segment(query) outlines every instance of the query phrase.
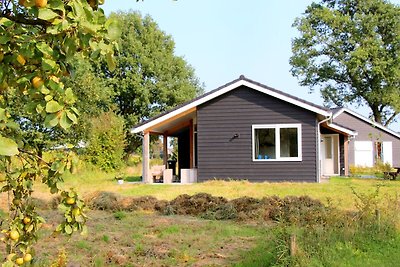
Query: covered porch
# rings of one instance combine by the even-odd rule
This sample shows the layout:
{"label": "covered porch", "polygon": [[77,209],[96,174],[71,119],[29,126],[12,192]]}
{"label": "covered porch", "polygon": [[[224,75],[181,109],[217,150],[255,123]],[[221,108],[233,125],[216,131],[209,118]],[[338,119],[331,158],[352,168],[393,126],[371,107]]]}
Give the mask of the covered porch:
{"label": "covered porch", "polygon": [[[196,109],[194,108],[166,120],[162,120],[158,123],[156,118],[154,123],[142,130],[143,135],[142,152],[143,150],[142,161],[142,174],[143,182],[148,183],[180,183],[184,184],[197,182],[197,156],[196,145],[197,141],[196,124]],[[163,165],[150,166],[150,142],[151,136],[157,136],[163,140]],[[169,160],[169,155],[168,150],[169,147],[168,140],[170,136],[176,139],[175,146],[177,146],[177,158],[173,160]]]}
{"label": "covered porch", "polygon": [[340,175],[345,176],[349,176],[349,144],[350,140],[354,138],[358,133],[352,130],[333,123],[325,123],[321,125],[320,132],[320,168],[322,177],[338,176]]}

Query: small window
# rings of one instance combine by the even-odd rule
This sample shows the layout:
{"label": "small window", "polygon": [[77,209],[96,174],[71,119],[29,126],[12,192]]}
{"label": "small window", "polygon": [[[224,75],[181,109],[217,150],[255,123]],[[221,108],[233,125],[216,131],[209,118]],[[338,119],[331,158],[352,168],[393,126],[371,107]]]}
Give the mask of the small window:
{"label": "small window", "polygon": [[327,135],[324,139],[325,145],[325,157],[326,159],[330,159],[334,158],[332,156],[333,152],[332,147],[332,137],[328,136]]}
{"label": "small window", "polygon": [[275,160],[284,161],[301,161],[301,124],[282,124],[280,125],[253,125],[253,160],[258,161],[271,161]]}

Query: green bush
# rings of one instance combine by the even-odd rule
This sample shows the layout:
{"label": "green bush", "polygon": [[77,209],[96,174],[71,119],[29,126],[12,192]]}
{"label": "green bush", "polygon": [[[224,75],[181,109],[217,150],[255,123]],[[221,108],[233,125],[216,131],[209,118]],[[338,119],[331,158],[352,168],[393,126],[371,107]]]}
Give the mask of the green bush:
{"label": "green bush", "polygon": [[139,165],[142,161],[142,156],[140,155],[129,155],[126,160],[126,164],[129,166],[133,167]]}
{"label": "green bush", "polygon": [[88,145],[85,153],[88,161],[98,167],[105,171],[112,171],[121,168],[123,164],[123,160],[125,144],[124,123],[123,119],[119,117],[112,112],[106,112],[97,117],[92,119],[91,124],[90,137],[89,135]]}
{"label": "green bush", "polygon": [[355,176],[364,175],[371,175],[382,176],[384,172],[388,172],[392,171],[392,168],[390,164],[388,163],[384,163],[381,161],[377,161],[375,165],[372,167],[368,167],[352,165],[350,167],[350,171],[351,175]]}

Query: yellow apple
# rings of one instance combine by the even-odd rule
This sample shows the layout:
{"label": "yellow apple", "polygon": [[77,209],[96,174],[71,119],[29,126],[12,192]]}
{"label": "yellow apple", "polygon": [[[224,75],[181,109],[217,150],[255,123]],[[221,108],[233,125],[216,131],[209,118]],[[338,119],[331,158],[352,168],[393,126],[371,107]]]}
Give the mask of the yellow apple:
{"label": "yellow apple", "polygon": [[75,199],[70,197],[69,197],[66,199],[66,203],[69,205],[73,205],[75,203]]}
{"label": "yellow apple", "polygon": [[39,8],[43,8],[47,6],[47,0],[35,0],[35,6]]}
{"label": "yellow apple", "polygon": [[37,76],[32,79],[32,83],[34,87],[35,88],[37,89],[38,88],[44,84],[44,81],[39,77]]}
{"label": "yellow apple", "polygon": [[28,253],[26,254],[25,254],[23,258],[24,262],[30,262],[32,259],[32,255]]}
{"label": "yellow apple", "polygon": [[17,258],[15,262],[16,262],[17,265],[22,265],[24,263],[24,259],[22,258]]}
{"label": "yellow apple", "polygon": [[26,61],[24,57],[20,54],[17,56],[17,60],[21,65],[25,65]]}
{"label": "yellow apple", "polygon": [[18,232],[19,231],[13,230],[11,230],[9,235],[12,240],[18,240],[20,236]]}
{"label": "yellow apple", "polygon": [[29,217],[24,217],[23,222],[25,225],[29,224],[31,222],[31,218]]}

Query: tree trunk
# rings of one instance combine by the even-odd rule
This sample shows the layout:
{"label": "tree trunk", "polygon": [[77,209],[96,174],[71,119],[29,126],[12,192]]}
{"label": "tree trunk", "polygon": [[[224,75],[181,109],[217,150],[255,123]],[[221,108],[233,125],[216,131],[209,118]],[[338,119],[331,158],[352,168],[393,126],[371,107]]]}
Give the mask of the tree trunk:
{"label": "tree trunk", "polygon": [[380,111],[379,110],[378,106],[372,105],[370,106],[373,114],[373,118],[375,122],[382,124],[382,115]]}

